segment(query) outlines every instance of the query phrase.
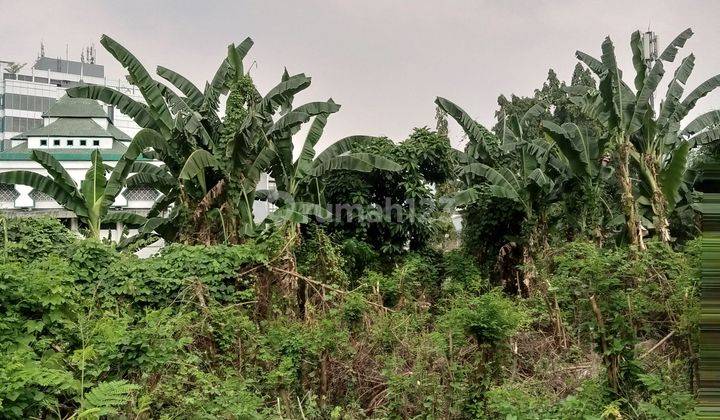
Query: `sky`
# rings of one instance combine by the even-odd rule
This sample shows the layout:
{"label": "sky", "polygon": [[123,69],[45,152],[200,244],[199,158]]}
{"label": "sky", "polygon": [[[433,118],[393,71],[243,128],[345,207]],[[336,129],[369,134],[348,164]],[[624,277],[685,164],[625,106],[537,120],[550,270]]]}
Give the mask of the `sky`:
{"label": "sky", "polygon": [[[0,59],[33,63],[43,41],[47,57],[65,56],[66,45],[71,59],[78,60],[83,47],[94,44],[98,50],[97,62],[106,66],[106,76],[121,77],[126,73],[99,44],[100,35],[107,34],[128,48],[152,74],[157,64],[171,68],[201,86],[211,78],[226,53],[227,45],[250,36],[256,43],[244,61],[246,70],[252,64],[251,76],[262,93],[279,82],[284,66],[293,74],[302,72],[312,77],[312,86],[295,99],[295,104],[332,98],[343,107],[329,119],[320,147],[346,136],[355,134],[382,135],[400,141],[408,136],[413,127],[435,126],[435,96],[451,99],[484,125],[492,126],[498,95],[529,95],[545,81],[549,67],[554,69],[562,80],[569,80],[576,61],[573,53],[579,49],[599,58],[601,43],[606,36],[612,37],[627,82],[633,80],[629,36],[636,29],[656,31],[661,48],[688,26],[696,32],[666,74],[665,87],[675,66],[691,51],[696,55],[695,70],[687,85],[692,88],[720,71],[720,24],[720,0],[629,1],[503,0],[490,1],[450,0],[324,0],[146,1],[0,0],[4,17],[0,48]],[[698,111],[720,107],[720,93],[711,94],[698,104]],[[451,122],[450,135],[456,147],[462,141],[461,128]]]}

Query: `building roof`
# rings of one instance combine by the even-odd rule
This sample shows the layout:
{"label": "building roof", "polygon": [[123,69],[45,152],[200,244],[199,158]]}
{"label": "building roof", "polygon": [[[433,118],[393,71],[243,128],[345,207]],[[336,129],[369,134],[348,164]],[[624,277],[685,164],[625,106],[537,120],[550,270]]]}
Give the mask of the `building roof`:
{"label": "building roof", "polygon": [[[105,160],[118,160],[125,152],[127,148],[123,143],[131,140],[130,136],[120,130],[109,121],[106,129],[96,122],[93,118],[108,118],[103,109],[95,100],[74,98],[64,96],[55,103],[44,116],[50,118],[57,118],[52,123],[25,132],[12,138],[14,140],[26,140],[20,144],[5,151],[0,151],[0,161],[5,160],[17,161],[30,160],[32,150],[28,148],[27,139],[31,137],[54,137],[89,138],[107,138],[112,139],[112,147],[108,149],[99,149]],[[94,148],[80,147],[62,148],[51,147],[42,149],[62,161],[81,161],[90,160],[91,154]]]}
{"label": "building roof", "polygon": [[[49,153],[59,161],[90,161],[92,152],[97,149],[91,148],[73,148],[69,149],[55,148],[41,149]],[[32,149],[28,149],[27,143],[23,143],[8,150],[0,152],[0,161],[26,161],[31,160],[31,155]],[[103,159],[109,161],[118,161],[128,148],[120,141],[114,140],[111,149],[98,149],[101,153]],[[141,156],[138,160],[145,160]]]}
{"label": "building roof", "polygon": [[30,130],[22,134],[23,138],[34,137],[47,137],[51,136],[60,137],[114,137],[109,131],[103,128],[91,119],[77,118],[58,118],[57,120],[47,125]]}
{"label": "building roof", "polygon": [[126,141],[132,141],[132,138],[124,132],[119,129],[111,123],[109,123],[108,126],[107,131],[112,135],[115,140]]}
{"label": "building roof", "polygon": [[43,117],[53,117],[84,118],[108,118],[107,114],[99,103],[93,99],[77,98],[71,98],[66,95],[56,101],[43,115]]}

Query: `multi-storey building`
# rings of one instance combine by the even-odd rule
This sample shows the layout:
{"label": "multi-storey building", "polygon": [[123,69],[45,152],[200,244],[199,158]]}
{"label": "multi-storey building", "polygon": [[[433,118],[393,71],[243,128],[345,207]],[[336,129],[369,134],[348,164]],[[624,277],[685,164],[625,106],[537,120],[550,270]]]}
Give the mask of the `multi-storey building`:
{"label": "multi-storey building", "polygon": [[[81,83],[104,85],[120,91],[134,99],[143,101],[142,95],[137,88],[122,78],[114,79],[106,78],[103,65],[84,62],[40,57],[31,68],[17,66],[7,61],[0,61],[0,73],[2,77],[0,84],[0,141],[0,150],[5,150],[20,143],[19,139],[11,140],[14,136],[35,128],[42,126],[42,116],[56,100],[65,94],[65,90]],[[128,117],[118,112],[112,107],[106,107],[106,111],[113,125],[131,137],[139,131],[139,127]]]}
{"label": "multi-storey building", "polygon": [[[132,138],[140,129],[133,120],[109,106],[102,105],[95,100],[73,99],[65,96],[65,90],[81,83],[103,85],[117,90],[141,102],[145,102],[138,88],[123,79],[109,79],[105,77],[104,67],[98,64],[41,57],[28,69],[6,61],[0,61],[0,73],[2,77],[0,84],[0,172],[15,170],[28,170],[47,175],[46,171],[30,158],[33,149],[45,150],[57,158],[71,176],[79,184],[90,165],[90,153],[97,148],[107,163],[112,167],[123,154]],[[14,216],[32,216],[47,215],[63,219],[71,228],[78,228],[77,218],[46,195],[23,185],[0,185],[0,212]],[[150,188],[125,189],[117,198],[113,208],[145,214],[153,205],[160,193]],[[257,221],[266,218],[272,206],[265,202],[255,202],[253,207]],[[118,224],[114,228],[106,226],[106,235],[116,239],[124,227]],[[259,188],[274,189],[274,183],[263,173]]]}

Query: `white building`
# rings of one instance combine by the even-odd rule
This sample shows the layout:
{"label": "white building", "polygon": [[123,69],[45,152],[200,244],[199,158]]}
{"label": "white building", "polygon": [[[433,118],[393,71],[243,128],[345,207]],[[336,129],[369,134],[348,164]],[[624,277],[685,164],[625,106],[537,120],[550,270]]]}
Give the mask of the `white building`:
{"label": "white building", "polygon": [[[71,98],[64,96],[50,106],[48,110],[42,114],[42,125],[10,138],[12,147],[0,152],[0,172],[16,170],[27,170],[47,175],[47,171],[39,164],[30,158],[32,150],[42,150],[51,154],[58,160],[79,186],[91,164],[91,152],[99,149],[106,164],[113,166],[120,159],[127,149],[126,143],[131,140],[129,136],[114,126],[106,112],[97,101],[86,99]],[[66,210],[47,195],[24,185],[0,185],[0,209],[6,214],[12,216],[29,216],[44,215],[65,219],[70,227],[77,228],[78,223],[74,214]],[[126,188],[118,196],[113,204],[114,208],[146,215],[160,194],[152,188]],[[114,239],[121,233],[123,227],[118,225],[106,233]]]}
{"label": "white building", "polygon": [[[11,62],[0,60],[0,159],[0,172],[15,170],[30,170],[46,175],[46,171],[38,164],[30,159],[32,149],[42,149],[53,154],[79,185],[90,165],[90,153],[99,148],[106,163],[111,166],[122,156],[132,138],[141,128],[130,118],[110,106],[102,105],[95,100],[72,99],[65,96],[65,90],[83,83],[108,86],[144,104],[144,100],[138,88],[123,79],[106,79],[103,66],[93,63],[40,57],[31,68],[20,67]],[[0,185],[0,212],[12,216],[50,216],[64,219],[70,227],[77,227],[77,219],[49,197],[26,186]],[[112,207],[145,215],[159,195],[153,188],[123,190]],[[265,202],[254,202],[255,220],[263,220],[273,207]],[[263,173],[258,189],[274,189],[274,183]],[[115,239],[119,233],[119,226],[106,233]]]}
{"label": "white building", "polygon": [[[103,66],[98,64],[40,57],[31,68],[13,68],[12,62],[0,61],[0,72],[2,76],[0,83],[0,151],[16,145],[10,142],[11,138],[26,131],[42,126],[42,116],[57,99],[65,95],[65,90],[81,83],[103,85],[118,90],[136,100],[145,102],[139,90],[124,79],[109,79],[105,77]],[[130,118],[118,112],[112,106],[105,109],[113,125],[132,138],[140,129]]]}

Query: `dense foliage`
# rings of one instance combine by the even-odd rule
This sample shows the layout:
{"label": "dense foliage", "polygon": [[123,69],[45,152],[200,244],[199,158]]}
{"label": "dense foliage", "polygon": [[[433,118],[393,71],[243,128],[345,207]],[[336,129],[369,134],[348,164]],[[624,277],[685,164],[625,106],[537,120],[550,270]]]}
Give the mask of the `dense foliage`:
{"label": "dense foliage", "polygon": [[[309,231],[298,251],[298,268],[312,282],[308,292],[306,318],[296,319],[288,278],[272,270],[284,242],[275,238],[233,246],[169,246],[156,256],[143,260],[91,239],[77,239],[56,222],[42,219],[10,219],[1,276],[0,405],[5,418],[120,416],[146,418],[197,417],[210,418],[405,418],[420,415],[436,418],[467,418],[509,416],[540,418],[576,418],[635,412],[638,416],[674,416],[690,412],[694,404],[689,384],[697,336],[696,243],[677,253],[654,242],[638,263],[630,263],[626,248],[604,250],[582,240],[560,248],[546,274],[554,310],[549,312],[545,297],[522,299],[506,295],[484,277],[473,259],[461,251],[412,253],[397,258],[390,264],[360,242],[336,241],[319,229]],[[604,358],[617,358],[621,389],[613,390],[602,362],[601,342],[608,346]],[[617,314],[599,328],[589,300],[593,295],[602,314]],[[271,312],[260,317],[258,300],[270,299]],[[272,292],[264,298],[260,283],[271,276]],[[672,330],[674,335],[656,350],[653,345]],[[24,249],[35,248],[37,257],[28,260]]]}
{"label": "dense foliage", "polygon": [[[310,419],[419,418],[595,419],[693,417],[698,379],[698,193],[692,189],[703,162],[716,158],[720,113],[711,111],[681,125],[696,102],[720,85],[717,75],[682,97],[695,60],[692,53],[678,65],[659,109],[652,102],[663,74],[693,33],[688,29],[675,38],[650,68],[642,57],[640,32],[630,36],[635,72],[634,89],[623,80],[610,38],[604,41],[600,60],[581,52],[569,85],[550,70],[546,82],[530,96],[499,97],[496,125],[489,131],[451,100],[436,98],[436,130],[416,127],[404,141],[360,135],[342,138],[319,153],[315,150],[330,116],[341,109],[332,99],[293,106],[293,98],[311,84],[309,76],[283,72],[280,83],[262,95],[242,62],[253,40],[230,45],[227,56],[203,91],[172,70],[160,66],[156,73],[174,87],[154,79],[129,50],[105,35],[100,42],[120,62],[145,98],[145,105],[105,86],[82,85],[69,90],[69,95],[96,99],[117,107],[143,127],[111,174],[96,151],[91,169],[79,188],[50,154],[33,154],[50,176],[10,173],[1,182],[25,183],[51,195],[88,226],[85,240],[49,219],[0,219],[3,230],[0,266],[0,412],[3,418],[294,418]],[[150,185],[164,193],[146,216],[108,211],[122,187]],[[116,244],[97,240],[102,223],[116,220],[139,227],[139,234]],[[458,122],[468,139],[463,151],[450,147],[448,119]],[[167,243],[157,255],[142,260],[131,252],[161,236]],[[265,200],[276,207],[264,221],[256,220],[252,205]],[[258,189],[263,172],[273,177],[276,190]],[[303,142],[292,138],[312,120]],[[461,215],[463,228],[459,239],[454,224]]]}

